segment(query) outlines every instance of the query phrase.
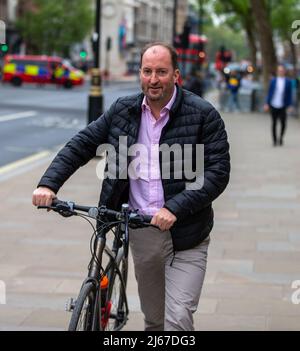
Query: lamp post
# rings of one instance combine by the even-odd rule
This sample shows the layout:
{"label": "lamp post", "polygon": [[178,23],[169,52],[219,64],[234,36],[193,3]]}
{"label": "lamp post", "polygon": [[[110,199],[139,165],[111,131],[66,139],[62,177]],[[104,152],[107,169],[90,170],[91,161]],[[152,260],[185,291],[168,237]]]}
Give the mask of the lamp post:
{"label": "lamp post", "polygon": [[100,57],[101,49],[100,51],[101,39],[101,0],[96,0],[96,12],[95,31],[92,38],[93,43],[94,61],[94,66],[92,70],[91,86],[89,95],[88,118],[88,123],[90,123],[98,118],[103,112],[103,100],[102,89],[101,72],[100,68],[101,66],[100,61]]}

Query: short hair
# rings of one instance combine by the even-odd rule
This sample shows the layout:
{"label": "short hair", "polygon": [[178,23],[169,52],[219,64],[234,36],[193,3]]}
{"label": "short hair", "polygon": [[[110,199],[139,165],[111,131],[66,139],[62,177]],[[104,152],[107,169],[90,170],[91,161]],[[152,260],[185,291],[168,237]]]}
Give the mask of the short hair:
{"label": "short hair", "polygon": [[178,56],[177,52],[173,46],[167,43],[163,42],[153,42],[144,46],[144,47],[141,52],[140,63],[140,68],[142,65],[142,60],[144,55],[147,50],[151,48],[156,46],[160,46],[165,48],[169,51],[171,58],[172,65],[174,69],[175,70],[179,68],[178,65]]}
{"label": "short hair", "polygon": [[284,68],[285,72],[287,70],[286,65],[283,63],[278,63],[277,65],[277,69],[280,67]]}

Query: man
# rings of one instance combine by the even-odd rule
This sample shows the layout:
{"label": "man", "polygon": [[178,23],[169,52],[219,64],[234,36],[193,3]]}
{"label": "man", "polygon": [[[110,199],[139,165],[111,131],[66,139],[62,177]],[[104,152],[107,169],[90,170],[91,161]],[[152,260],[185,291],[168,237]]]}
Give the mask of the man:
{"label": "man", "polygon": [[[269,86],[268,94],[266,103],[264,107],[265,112],[271,111],[272,123],[272,127],[273,145],[276,146],[278,145],[283,146],[283,138],[286,130],[287,110],[291,108],[292,104],[292,85],[290,80],[286,76],[286,71],[284,65],[279,65],[277,68],[277,77],[272,79]],[[281,130],[279,139],[277,136],[277,121],[279,120],[281,124]]]}
{"label": "man", "polygon": [[[142,144],[149,151],[153,149],[153,145],[191,145],[195,151],[196,144],[204,144],[204,179],[203,186],[188,191],[188,181],[185,176],[180,179],[175,175],[176,161],[183,169],[188,160],[179,160],[174,157],[166,161],[157,150],[146,159],[146,169],[151,171],[151,176],[142,174],[128,179],[104,179],[99,203],[118,210],[123,202],[129,202],[130,207],[153,216],[151,223],[159,228],[147,228],[131,231],[130,241],[142,310],[145,316],[145,330],[194,330],[192,313],[197,309],[205,273],[209,236],[213,223],[212,201],[223,192],[229,180],[230,162],[229,147],[223,121],[217,111],[208,103],[199,97],[180,88],[177,84],[179,74],[176,51],[170,46],[164,43],[153,43],[145,47],[141,55],[140,81],[143,93],[138,95],[118,99],[107,112],[74,137],[58,154],[42,178],[33,195],[33,205],[50,205],[60,187],[78,168],[94,157],[99,144],[110,143],[119,151],[119,136],[128,136],[128,146]],[[170,177],[163,177],[165,166],[171,166]],[[193,152],[193,168],[197,160]],[[120,166],[119,173],[123,173]]]}

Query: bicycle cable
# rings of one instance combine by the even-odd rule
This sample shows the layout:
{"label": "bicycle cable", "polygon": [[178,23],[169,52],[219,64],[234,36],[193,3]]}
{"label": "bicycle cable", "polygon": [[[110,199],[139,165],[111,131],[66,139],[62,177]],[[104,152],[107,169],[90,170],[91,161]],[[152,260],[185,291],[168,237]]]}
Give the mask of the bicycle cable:
{"label": "bicycle cable", "polygon": [[[96,233],[101,232],[108,230],[106,229],[110,229],[112,230],[114,235],[115,235],[115,233],[112,229],[117,225],[123,222],[119,221],[116,221],[116,222],[105,223],[99,228],[94,232],[90,242],[90,249],[92,257],[91,261],[89,266],[90,266],[93,260],[100,266],[101,263],[99,262],[98,258],[95,253],[95,240],[97,235],[102,235]],[[99,268],[103,270],[103,267],[102,266]],[[111,226],[112,228],[110,228]]]}

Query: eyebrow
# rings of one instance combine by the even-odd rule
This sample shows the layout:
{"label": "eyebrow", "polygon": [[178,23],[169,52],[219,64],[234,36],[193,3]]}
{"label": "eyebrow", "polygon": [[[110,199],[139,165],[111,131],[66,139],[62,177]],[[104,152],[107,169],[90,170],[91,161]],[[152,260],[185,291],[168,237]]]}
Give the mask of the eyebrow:
{"label": "eyebrow", "polygon": [[[164,67],[159,67],[155,70],[167,70],[170,68]],[[153,70],[152,68],[145,66],[146,67],[142,67],[142,69],[146,69]]]}

